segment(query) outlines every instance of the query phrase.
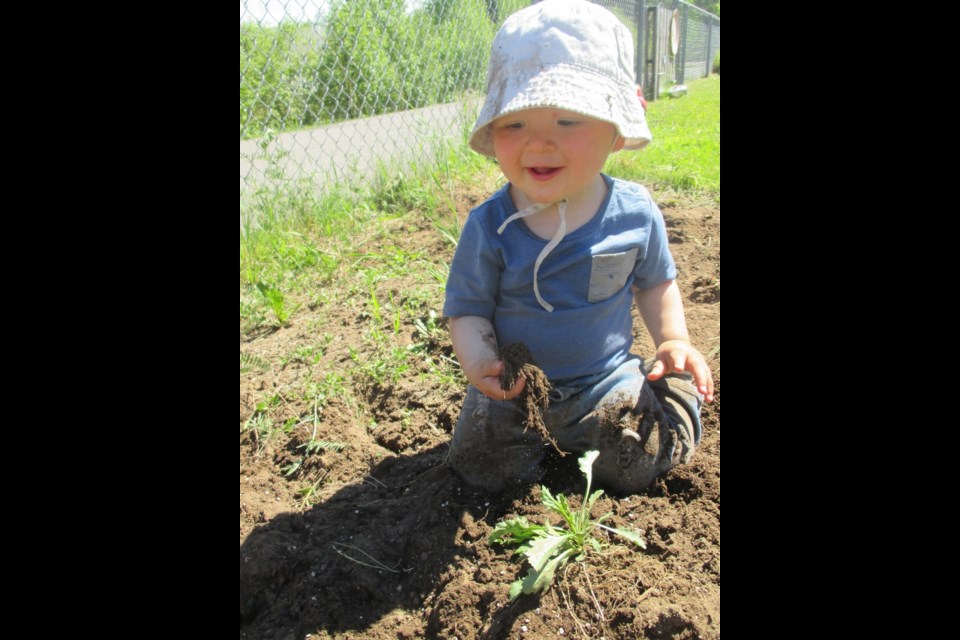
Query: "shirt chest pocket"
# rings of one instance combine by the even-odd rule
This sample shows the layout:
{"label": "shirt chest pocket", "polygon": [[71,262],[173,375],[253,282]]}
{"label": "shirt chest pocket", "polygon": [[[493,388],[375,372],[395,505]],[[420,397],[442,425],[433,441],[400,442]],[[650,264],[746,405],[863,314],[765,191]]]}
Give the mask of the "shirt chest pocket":
{"label": "shirt chest pocket", "polygon": [[599,254],[592,257],[591,271],[588,295],[588,301],[592,303],[600,302],[609,298],[622,289],[635,266],[639,248],[635,248],[625,252],[612,254]]}

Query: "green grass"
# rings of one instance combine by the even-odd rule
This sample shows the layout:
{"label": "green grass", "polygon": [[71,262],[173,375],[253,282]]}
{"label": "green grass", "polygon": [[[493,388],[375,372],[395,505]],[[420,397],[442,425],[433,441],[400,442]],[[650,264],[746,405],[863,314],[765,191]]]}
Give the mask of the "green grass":
{"label": "green grass", "polygon": [[647,119],[654,141],[640,151],[621,151],[611,156],[604,170],[611,175],[638,182],[658,191],[668,190],[709,195],[718,202],[720,197],[720,80],[719,75],[686,83],[689,89],[688,95],[675,99],[664,97],[648,104]]}

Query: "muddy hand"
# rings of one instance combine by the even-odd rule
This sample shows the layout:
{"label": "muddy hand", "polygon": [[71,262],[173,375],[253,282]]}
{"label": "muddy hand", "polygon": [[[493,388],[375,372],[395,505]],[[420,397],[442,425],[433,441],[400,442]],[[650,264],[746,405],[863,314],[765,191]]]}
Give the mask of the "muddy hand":
{"label": "muddy hand", "polygon": [[477,368],[479,375],[476,381],[471,380],[478,389],[489,398],[500,401],[511,400],[519,396],[525,385],[525,380],[522,376],[518,376],[510,390],[502,390],[500,382],[500,377],[502,373],[504,364],[499,360],[488,360],[480,363]]}
{"label": "muddy hand", "polygon": [[670,340],[662,343],[658,348],[656,356],[656,361],[647,377],[651,380],[656,380],[667,374],[687,371],[692,374],[698,391],[702,394],[707,402],[712,402],[714,391],[712,373],[705,360],[698,350],[688,343],[682,340]]}

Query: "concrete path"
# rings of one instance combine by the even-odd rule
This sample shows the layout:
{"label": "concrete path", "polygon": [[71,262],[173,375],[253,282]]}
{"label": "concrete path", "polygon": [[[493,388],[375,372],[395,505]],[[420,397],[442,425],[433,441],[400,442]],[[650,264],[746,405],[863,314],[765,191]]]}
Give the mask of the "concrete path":
{"label": "concrete path", "polygon": [[375,177],[380,163],[393,172],[415,164],[430,163],[435,157],[436,152],[446,142],[460,143],[465,127],[471,127],[479,107],[479,100],[468,100],[334,124],[310,130],[281,134],[270,144],[265,153],[260,150],[257,140],[240,141],[240,194],[266,182],[270,163],[267,158],[280,152],[276,168],[288,179],[311,178],[321,187],[337,182],[351,183],[366,182]]}

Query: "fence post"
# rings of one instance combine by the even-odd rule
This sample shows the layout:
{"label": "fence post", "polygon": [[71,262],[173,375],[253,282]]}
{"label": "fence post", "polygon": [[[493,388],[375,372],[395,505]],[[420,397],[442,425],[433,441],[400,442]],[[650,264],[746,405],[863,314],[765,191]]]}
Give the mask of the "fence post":
{"label": "fence post", "polygon": [[687,45],[687,31],[688,9],[686,3],[680,3],[682,8],[680,34],[681,32],[680,45],[680,52],[679,59],[677,60],[679,68],[676,73],[677,79],[677,84],[683,84],[685,80],[686,49]]}
{"label": "fence post", "polygon": [[647,8],[647,17],[646,26],[648,30],[646,47],[649,53],[645,63],[645,72],[648,72],[648,76],[651,95],[651,99],[655,100],[659,99],[660,91],[660,69],[661,61],[659,55],[659,26],[660,22],[659,11],[659,3]]}
{"label": "fence post", "polygon": [[644,76],[645,63],[644,40],[644,30],[645,0],[636,0],[634,5],[635,13],[634,19],[637,29],[637,33],[635,57],[635,69],[636,81],[643,89],[643,93],[647,94],[647,88]]}
{"label": "fence post", "polygon": [[707,37],[705,70],[704,77],[709,77],[711,72],[712,57],[711,53],[712,45],[712,26],[713,18],[711,17],[706,21]]}

